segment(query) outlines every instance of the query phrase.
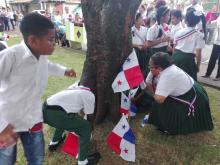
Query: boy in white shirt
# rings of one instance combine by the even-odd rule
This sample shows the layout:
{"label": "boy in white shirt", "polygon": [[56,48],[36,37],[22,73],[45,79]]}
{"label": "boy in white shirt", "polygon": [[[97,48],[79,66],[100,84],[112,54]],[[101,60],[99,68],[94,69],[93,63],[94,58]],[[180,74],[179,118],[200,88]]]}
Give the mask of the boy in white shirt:
{"label": "boy in white shirt", "polygon": [[49,73],[56,75],[62,75],[73,77],[71,76],[76,76],[74,69],[68,69],[62,66],[51,63],[46,56],[52,54],[55,44],[54,40],[55,36],[55,32],[53,23],[45,17],[36,13],[32,13],[25,16],[20,25],[20,30],[23,36],[24,40],[22,43],[11,47],[0,52],[0,80],[1,82],[0,91],[0,160],[1,164],[8,165],[14,164],[16,160],[16,141],[18,136],[19,136],[23,145],[24,151],[29,165],[42,165],[44,158],[44,143],[42,127],[42,122],[43,120],[41,108],[41,97],[47,84],[48,76]]}
{"label": "boy in white shirt", "polygon": [[95,97],[90,88],[86,87],[82,85],[76,86],[72,85],[67,89],[59,92],[55,94],[48,98],[44,104],[43,109],[44,122],[51,126],[56,128],[53,134],[53,136],[48,148],[51,152],[56,150],[57,148],[63,140],[64,136],[63,137],[64,130],[76,133],[79,137],[79,148],[78,161],[78,165],[85,165],[90,164],[88,165],[96,164],[100,158],[100,154],[98,152],[88,155],[88,150],[91,134],[92,129],[92,125],[89,121],[85,120],[86,116],[94,113]]}

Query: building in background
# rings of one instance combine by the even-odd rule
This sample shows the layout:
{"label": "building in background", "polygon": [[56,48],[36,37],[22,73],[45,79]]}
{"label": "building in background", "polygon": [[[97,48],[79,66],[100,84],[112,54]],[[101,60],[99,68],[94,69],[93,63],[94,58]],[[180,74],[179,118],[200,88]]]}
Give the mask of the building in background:
{"label": "building in background", "polygon": [[[35,10],[44,10],[51,14],[58,11],[61,15],[64,14],[65,8],[67,6],[71,12],[75,10],[81,9],[81,7],[79,7],[81,3],[81,0],[11,0],[7,3],[9,3],[13,11],[14,10],[18,10],[25,14],[29,13]],[[4,0],[0,0],[2,1]]]}

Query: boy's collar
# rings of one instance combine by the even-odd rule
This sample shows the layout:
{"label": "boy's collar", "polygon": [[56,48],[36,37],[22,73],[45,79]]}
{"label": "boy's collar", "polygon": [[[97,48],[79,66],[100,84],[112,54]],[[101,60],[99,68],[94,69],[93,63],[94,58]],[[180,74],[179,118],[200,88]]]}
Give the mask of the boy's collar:
{"label": "boy's collar", "polygon": [[26,58],[30,57],[34,57],[36,59],[35,55],[32,53],[30,49],[24,41],[25,40],[21,41],[21,45],[24,47],[25,51],[24,57]]}

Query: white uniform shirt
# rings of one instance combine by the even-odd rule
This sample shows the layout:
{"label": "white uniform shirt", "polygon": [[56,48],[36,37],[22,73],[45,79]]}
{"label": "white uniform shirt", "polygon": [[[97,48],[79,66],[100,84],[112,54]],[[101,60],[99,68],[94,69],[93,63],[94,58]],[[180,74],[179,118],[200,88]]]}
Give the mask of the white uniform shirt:
{"label": "white uniform shirt", "polygon": [[43,121],[42,114],[42,110],[41,97],[47,84],[48,78],[48,72],[57,75],[64,75],[66,68],[52,63],[47,60],[47,56],[40,56],[39,60],[34,56],[24,42],[9,48],[4,50],[0,52],[0,79],[1,83],[0,90],[0,133],[8,123],[12,124],[17,132],[23,131],[27,131],[31,128],[36,124]]}
{"label": "white uniform shirt", "polygon": [[[157,81],[156,90],[155,94],[158,95],[166,97],[171,95],[172,96],[177,96],[182,95],[189,91],[192,87],[194,83],[194,80],[186,73],[181,69],[174,65],[171,65],[171,66],[163,70],[159,75]],[[150,72],[146,80],[147,83],[151,83],[152,81],[152,75]],[[181,84],[183,85],[180,85]]]}
{"label": "white uniform shirt", "polygon": [[132,44],[139,45],[143,45],[144,43],[147,39],[147,34],[148,28],[147,28],[143,26],[140,27],[140,29],[137,29],[134,25],[132,28]]}
{"label": "white uniform shirt", "polygon": [[172,40],[173,39],[174,39],[175,34],[180,30],[183,29],[182,22],[180,22],[176,25],[171,25],[170,32]]}
{"label": "white uniform shirt", "polygon": [[[156,40],[159,33],[159,29],[162,29],[163,32],[163,30],[162,26],[157,24],[156,22],[155,24],[148,29],[147,35],[147,39],[148,41],[152,41]],[[158,48],[163,47],[168,45],[168,42],[164,42],[157,45],[151,47],[153,48]],[[162,36],[165,35],[164,31]]]}
{"label": "white uniform shirt", "polygon": [[80,86],[78,87],[74,87],[71,89],[64,90],[53,95],[47,99],[47,104],[50,105],[55,105],[60,106],[68,113],[79,113],[82,109],[85,114],[90,114],[94,113],[95,97],[93,93],[87,88]]}
{"label": "white uniform shirt", "polygon": [[187,27],[178,31],[174,37],[174,39],[175,49],[181,50],[182,52],[189,53],[194,53],[196,49],[201,49],[205,47],[205,42],[204,37],[202,33],[195,30],[196,29],[191,27]]}
{"label": "white uniform shirt", "polygon": [[215,41],[214,44],[219,45],[220,45],[220,16],[219,16],[216,21],[217,28],[217,32],[215,37]]}

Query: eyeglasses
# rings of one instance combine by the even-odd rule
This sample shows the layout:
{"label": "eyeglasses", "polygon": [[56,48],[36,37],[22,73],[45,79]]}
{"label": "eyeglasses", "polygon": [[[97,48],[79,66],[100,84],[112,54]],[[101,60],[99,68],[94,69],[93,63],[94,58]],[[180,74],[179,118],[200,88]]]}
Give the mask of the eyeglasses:
{"label": "eyeglasses", "polygon": [[148,66],[148,68],[152,70],[153,69],[157,69],[159,67],[153,66]]}

